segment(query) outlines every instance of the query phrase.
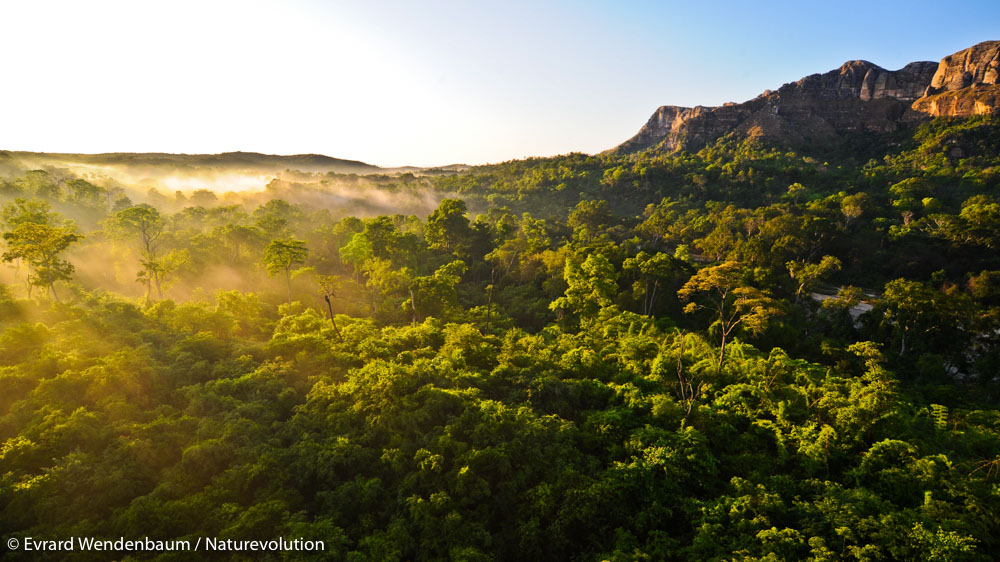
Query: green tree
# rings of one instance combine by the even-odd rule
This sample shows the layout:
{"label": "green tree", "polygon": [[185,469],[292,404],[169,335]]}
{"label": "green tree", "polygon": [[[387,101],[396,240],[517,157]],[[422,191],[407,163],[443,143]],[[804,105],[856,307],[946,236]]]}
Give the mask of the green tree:
{"label": "green tree", "polygon": [[51,210],[50,204],[43,200],[16,198],[11,202],[4,204],[0,211],[0,226],[5,230],[10,230],[23,223],[32,223],[46,225],[54,224],[56,216]]}
{"label": "green tree", "polygon": [[293,268],[304,263],[308,255],[308,251],[303,240],[292,239],[274,240],[269,243],[265,250],[263,261],[269,275],[273,276],[284,271],[288,294],[288,303],[291,304],[291,273]]}
{"label": "green tree", "polygon": [[564,295],[551,303],[549,308],[562,316],[566,310],[575,313],[584,319],[593,319],[600,310],[612,305],[617,291],[617,281],[618,273],[607,258],[599,254],[591,254],[581,263],[572,258],[567,259],[564,271],[564,278],[568,286]]}
{"label": "green tree", "polygon": [[839,259],[828,255],[823,257],[819,264],[813,264],[797,261],[791,261],[787,262],[786,266],[792,279],[798,283],[795,294],[795,299],[798,303],[802,295],[810,292],[818,282],[835,272],[840,270],[842,265]]}
{"label": "green tree", "polygon": [[332,275],[318,275],[317,280],[320,287],[320,291],[327,305],[330,320],[338,340],[343,341],[342,336],[336,322],[333,311],[332,303],[332,299],[336,297],[341,285],[340,278]]}
{"label": "green tree", "polygon": [[27,264],[31,271],[28,280],[30,285],[48,287],[54,300],[59,301],[54,286],[56,281],[70,279],[75,267],[60,257],[61,253],[83,237],[73,231],[71,227],[60,227],[23,221],[10,231],[2,234],[9,248],[0,257],[5,262],[20,260]]}
{"label": "green tree", "polygon": [[591,241],[597,238],[599,234],[604,233],[611,229],[617,222],[616,218],[611,211],[610,206],[606,200],[588,201],[584,200],[578,203],[568,217],[567,224],[574,229],[574,237],[582,241]]}
{"label": "green tree", "polygon": [[672,289],[669,285],[673,283],[679,272],[678,260],[665,253],[656,253],[651,255],[645,252],[639,252],[636,256],[626,259],[623,264],[623,272],[632,276],[635,280],[633,284],[633,294],[636,299],[641,301],[640,313],[644,315],[652,315],[657,301],[664,292]]}
{"label": "green tree", "polygon": [[962,336],[963,327],[968,324],[967,302],[963,296],[949,294],[936,290],[921,282],[900,278],[887,283],[881,301],[877,304],[876,316],[880,316],[883,329],[887,329],[893,342],[898,344],[898,354],[901,358],[914,349],[925,352],[950,349],[957,353],[956,346],[961,348],[966,338]]}
{"label": "green tree", "polygon": [[401,234],[395,224],[389,216],[379,216],[366,221],[362,233],[369,244],[373,256],[380,259],[394,259],[394,250],[400,238]]}
{"label": "green tree", "polygon": [[443,199],[437,209],[428,218],[424,233],[426,239],[431,248],[462,256],[467,251],[472,233],[467,215],[466,203],[462,200],[454,199]]}
{"label": "green tree", "polygon": [[[16,198],[0,207],[0,231],[11,231],[18,226],[25,223],[30,223],[54,226],[57,215],[51,211],[51,207],[46,200]],[[15,258],[11,260],[14,264],[15,270],[15,280],[19,278],[20,269],[23,262],[23,258]],[[27,288],[29,296],[33,286],[29,279],[27,283]]]}
{"label": "green tree", "polygon": [[113,236],[120,238],[137,236],[139,241],[140,263],[141,269],[137,274],[137,280],[143,283],[146,287],[146,303],[150,302],[152,289],[156,288],[158,298],[162,300],[162,279],[168,264],[162,263],[160,254],[161,244],[161,238],[164,233],[165,223],[163,216],[157,209],[149,205],[138,205],[121,210],[110,218],[106,227]]}
{"label": "green tree", "polygon": [[363,232],[357,232],[350,238],[349,242],[339,249],[340,260],[344,263],[352,266],[355,276],[355,280],[360,282],[359,276],[365,265],[374,256],[371,242]]}
{"label": "green tree", "polygon": [[[700,270],[688,280],[678,292],[678,297],[685,301],[691,301],[685,308],[685,312],[692,313],[700,309],[708,310],[716,315],[721,337],[718,365],[720,369],[724,361],[729,337],[738,326],[757,334],[764,330],[768,321],[780,313],[776,302],[761,290],[743,284],[743,268],[738,262],[729,261],[718,265],[704,268]],[[696,295],[704,295],[704,304],[693,301]]]}
{"label": "green tree", "polygon": [[933,214],[927,217],[925,228],[933,235],[942,237],[958,245],[970,245],[993,249],[1000,247],[1000,204],[994,198],[984,195],[977,195],[966,200],[962,205],[962,209],[958,215],[941,214]]}
{"label": "green tree", "polygon": [[457,300],[456,288],[467,268],[466,264],[460,260],[455,260],[440,267],[431,275],[412,278],[408,284],[409,298],[402,303],[403,310],[409,309],[411,313],[411,324],[415,326],[421,317],[434,316],[440,316],[447,312],[450,307],[454,306]]}

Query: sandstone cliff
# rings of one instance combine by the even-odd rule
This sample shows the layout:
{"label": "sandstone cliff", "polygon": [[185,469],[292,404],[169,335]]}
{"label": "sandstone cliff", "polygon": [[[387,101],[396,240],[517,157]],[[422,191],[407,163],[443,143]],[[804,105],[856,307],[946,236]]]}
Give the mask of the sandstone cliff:
{"label": "sandstone cliff", "polygon": [[695,150],[727,134],[764,138],[789,146],[828,145],[838,142],[844,133],[859,132],[886,133],[905,127],[931,116],[944,115],[965,116],[992,113],[1000,106],[1000,88],[998,76],[1000,61],[1000,42],[985,42],[945,58],[940,63],[915,62],[893,72],[866,61],[849,61],[834,71],[812,75],[743,103],[712,107],[685,108],[674,106],[661,106],[636,135],[612,150],[625,154],[655,146],[667,150],[687,149]]}
{"label": "sandstone cliff", "polygon": [[986,41],[942,59],[923,98],[916,100],[913,105],[914,109],[932,116],[970,116],[996,113],[1000,107],[1000,41]]}
{"label": "sandstone cliff", "polygon": [[914,109],[933,117],[942,116],[955,116],[966,117],[976,115],[988,115],[1000,112],[1000,85],[994,84],[974,84],[959,90],[947,91],[927,96],[917,100],[913,105]]}
{"label": "sandstone cliff", "polygon": [[929,94],[933,94],[944,90],[953,91],[977,84],[998,84],[998,66],[1000,66],[1000,41],[986,41],[942,59],[933,77]]}

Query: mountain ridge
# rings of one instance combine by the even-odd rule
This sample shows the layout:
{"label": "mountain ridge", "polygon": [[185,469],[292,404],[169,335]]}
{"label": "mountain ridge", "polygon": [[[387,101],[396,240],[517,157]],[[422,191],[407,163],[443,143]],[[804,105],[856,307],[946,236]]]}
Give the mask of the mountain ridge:
{"label": "mountain ridge", "polygon": [[1000,105],[1000,41],[985,41],[943,58],[940,62],[916,61],[894,71],[864,60],[847,61],[838,68],[822,74],[816,73],[765,92],[748,101],[713,107],[705,106],[685,107],[666,105],[659,107],[637,134],[607,152],[625,154],[656,147],[668,151],[683,149],[696,150],[727,134],[768,139],[791,147],[836,144],[844,133],[865,132],[883,133],[895,131],[932,117],[945,115],[960,116],[993,114]]}

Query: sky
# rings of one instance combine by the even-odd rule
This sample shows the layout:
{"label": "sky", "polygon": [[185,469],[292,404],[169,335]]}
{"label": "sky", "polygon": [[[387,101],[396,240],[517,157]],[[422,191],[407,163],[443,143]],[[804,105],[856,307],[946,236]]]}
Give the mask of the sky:
{"label": "sky", "polygon": [[981,41],[1000,39],[1000,1],[967,1],[948,9],[941,2],[896,1],[782,2],[521,1],[492,2],[392,0],[378,1],[256,0],[86,1],[0,0],[0,52],[4,52],[4,82],[0,90],[0,149],[48,152],[159,152],[214,153],[240,150],[276,154],[319,153],[383,166],[475,164],[574,152],[597,153],[632,137],[659,105],[717,105],[729,101],[741,102],[809,74],[831,70],[848,60],[864,59],[893,70],[915,60],[936,60]]}

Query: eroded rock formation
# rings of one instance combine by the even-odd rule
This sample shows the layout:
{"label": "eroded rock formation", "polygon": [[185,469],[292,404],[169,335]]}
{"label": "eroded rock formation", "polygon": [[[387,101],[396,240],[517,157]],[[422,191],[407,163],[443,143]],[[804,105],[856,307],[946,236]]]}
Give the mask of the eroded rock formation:
{"label": "eroded rock formation", "polygon": [[1000,41],[988,41],[976,45],[942,59],[923,98],[916,100],[913,105],[914,109],[932,116],[966,116],[990,114],[996,113],[1000,107]]}
{"label": "eroded rock formation", "polygon": [[966,116],[994,113],[1000,105],[1000,40],[979,44],[944,58],[940,63],[915,62],[893,72],[866,61],[849,61],[837,69],[823,74],[814,74],[743,103],[719,106],[686,108],[674,106],[661,106],[636,135],[612,150],[627,153],[657,146],[665,150],[697,149],[726,134],[765,138],[790,146],[836,143],[844,133],[857,132],[886,133],[933,116],[945,115]]}

